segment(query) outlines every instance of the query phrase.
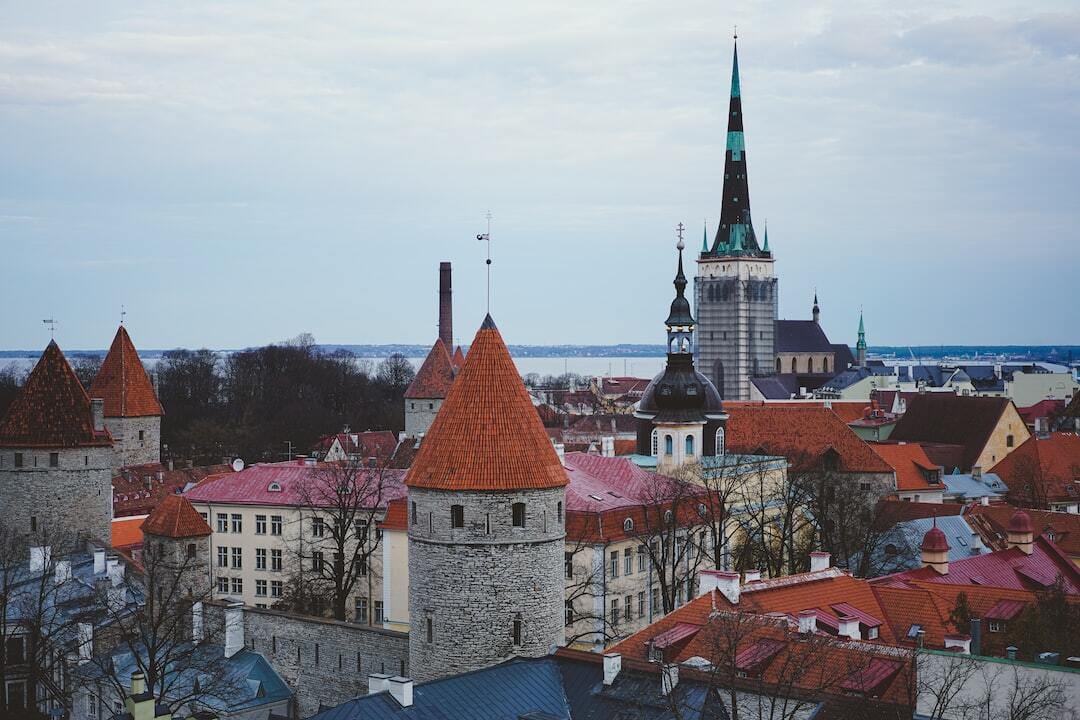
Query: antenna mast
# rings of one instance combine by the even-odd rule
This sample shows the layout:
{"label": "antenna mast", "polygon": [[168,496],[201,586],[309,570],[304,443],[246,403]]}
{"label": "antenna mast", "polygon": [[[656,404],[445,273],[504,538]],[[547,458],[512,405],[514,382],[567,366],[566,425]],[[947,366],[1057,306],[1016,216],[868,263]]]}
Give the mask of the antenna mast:
{"label": "antenna mast", "polygon": [[490,210],[486,213],[487,229],[486,233],[476,235],[477,241],[485,241],[487,245],[486,270],[486,295],[487,311],[490,315],[491,285],[491,270],[492,258],[491,260],[490,230],[491,220],[494,219]]}
{"label": "antenna mast", "polygon": [[59,323],[55,319],[51,318],[45,319],[42,322],[50,328],[50,338],[53,339],[55,338],[55,326]]}

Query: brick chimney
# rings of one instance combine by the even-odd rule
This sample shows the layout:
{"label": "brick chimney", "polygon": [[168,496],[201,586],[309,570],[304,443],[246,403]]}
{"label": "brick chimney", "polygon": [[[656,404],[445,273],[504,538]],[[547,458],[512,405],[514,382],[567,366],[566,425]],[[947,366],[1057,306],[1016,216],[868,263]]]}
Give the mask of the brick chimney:
{"label": "brick chimney", "polygon": [[440,262],[439,314],[439,337],[446,346],[449,352],[453,353],[452,301],[451,278],[451,262]]}

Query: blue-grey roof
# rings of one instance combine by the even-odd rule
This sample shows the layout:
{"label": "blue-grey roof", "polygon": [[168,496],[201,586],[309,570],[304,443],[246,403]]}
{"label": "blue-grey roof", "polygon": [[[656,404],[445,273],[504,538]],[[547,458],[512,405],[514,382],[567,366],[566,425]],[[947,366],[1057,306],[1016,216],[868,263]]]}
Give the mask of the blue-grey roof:
{"label": "blue-grey roof", "polygon": [[983,497],[1000,497],[1008,492],[1008,487],[997,474],[983,472],[981,481],[973,478],[971,474],[956,473],[943,475],[942,479],[945,486],[945,497],[952,498],[956,497],[962,500],[977,500]]}
{"label": "blue-grey roof", "polygon": [[[523,718],[550,720],[602,720],[619,717],[625,712],[643,720],[660,720],[674,717],[670,701],[659,694],[659,674],[634,672],[624,667],[612,685],[603,685],[602,664],[555,655],[538,659],[514,659],[488,668],[415,685],[412,707],[402,708],[387,691],[360,697],[314,715],[312,720],[516,720]],[[707,685],[684,680],[679,685],[681,693],[677,717],[695,720],[727,718],[723,709],[717,702],[705,707],[709,697]]]}
{"label": "blue-grey roof", "polygon": [[[870,566],[870,575],[883,575],[915,568],[921,565],[921,544],[925,535],[935,524],[935,518],[918,518],[897,523],[885,533],[875,547]],[[975,554],[982,554],[988,551],[978,536],[960,515],[944,515],[936,518],[936,525],[946,536],[949,546],[948,558],[950,562],[970,557]],[[858,557],[854,561],[854,567],[858,567]]]}
{"label": "blue-grey roof", "polygon": [[856,359],[850,347],[845,343],[832,344],[834,355],[835,367],[838,369],[843,369],[855,364]]}
{"label": "blue-grey roof", "polygon": [[786,400],[799,393],[799,383],[796,375],[787,373],[763,377],[755,377],[750,380],[765,399],[781,399]]}
{"label": "blue-grey roof", "polygon": [[775,332],[775,352],[832,352],[833,347],[818,323],[811,320],[776,320],[774,328]]}

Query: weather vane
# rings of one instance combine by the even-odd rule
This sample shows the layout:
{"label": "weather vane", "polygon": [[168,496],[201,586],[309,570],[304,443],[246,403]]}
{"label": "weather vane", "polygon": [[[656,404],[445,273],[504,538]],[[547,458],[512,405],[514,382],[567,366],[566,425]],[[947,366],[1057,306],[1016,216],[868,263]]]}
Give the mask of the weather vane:
{"label": "weather vane", "polygon": [[51,339],[55,339],[55,326],[59,323],[55,319],[51,318],[45,319],[43,321],[44,324],[49,326]]}
{"label": "weather vane", "polygon": [[487,247],[486,269],[487,279],[487,312],[490,313],[491,285],[491,266],[492,262],[491,258],[490,233],[490,229],[491,221],[493,217],[489,210],[486,215],[487,227],[487,232],[476,235],[477,241],[487,241]]}
{"label": "weather vane", "polygon": [[683,223],[680,222],[676,228],[678,240],[677,247],[680,251],[684,248],[684,244],[683,235],[685,229]]}
{"label": "weather vane", "polygon": [[122,303],[121,308],[121,325],[123,325],[126,314],[126,310],[124,305]]}

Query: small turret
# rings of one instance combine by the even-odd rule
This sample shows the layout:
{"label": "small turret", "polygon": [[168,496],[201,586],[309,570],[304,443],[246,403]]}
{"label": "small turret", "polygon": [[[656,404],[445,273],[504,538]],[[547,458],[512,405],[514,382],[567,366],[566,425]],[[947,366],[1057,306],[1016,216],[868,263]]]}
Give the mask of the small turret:
{"label": "small turret", "polygon": [[1025,554],[1029,555],[1033,553],[1034,532],[1030,517],[1024,510],[1017,510],[1011,517],[1007,530],[1007,541],[1009,548],[1017,548]]}
{"label": "small turret", "polygon": [[924,536],[921,546],[921,559],[922,567],[931,567],[939,574],[948,575],[948,557],[949,547],[947,539],[943,531],[936,527],[936,517],[935,524]]}

